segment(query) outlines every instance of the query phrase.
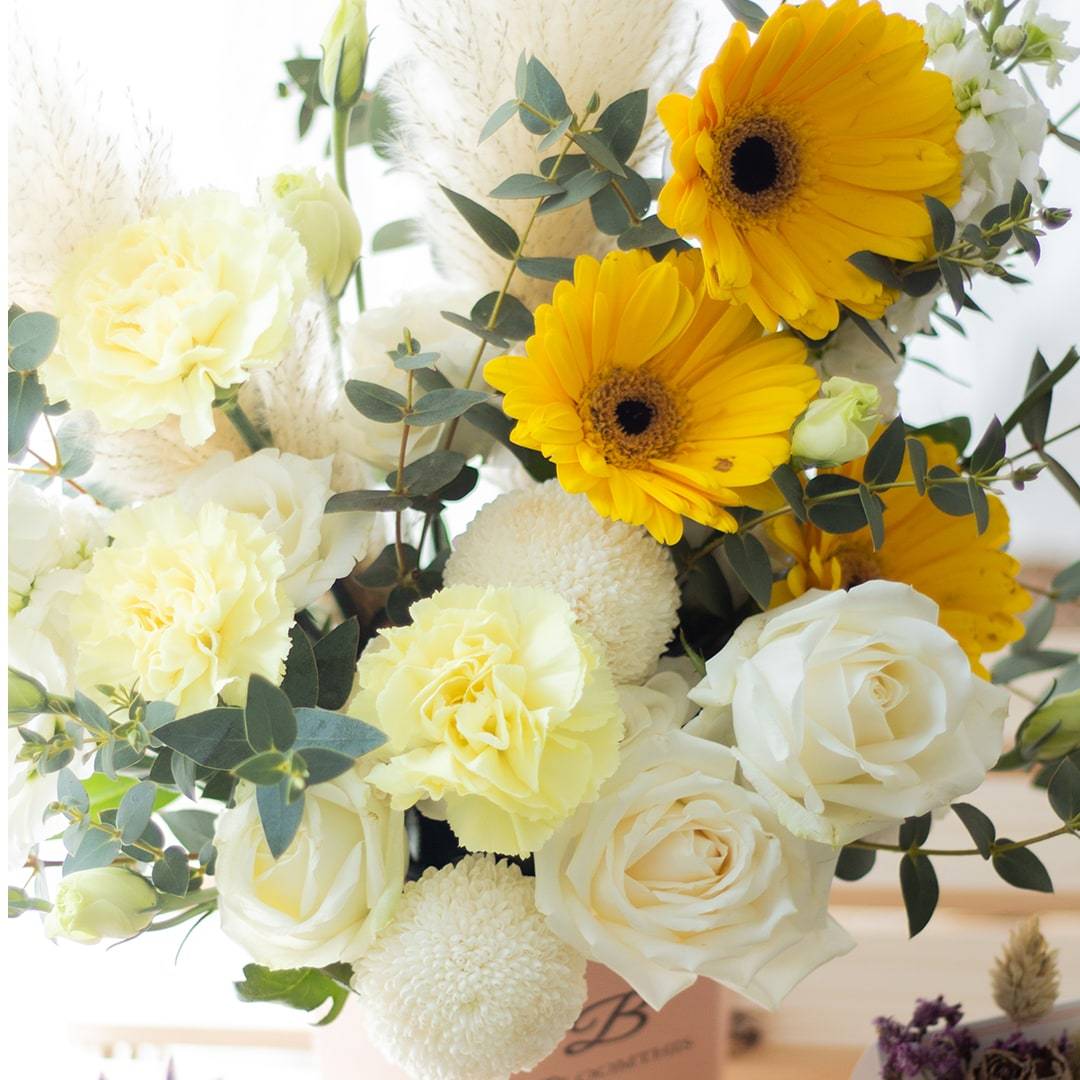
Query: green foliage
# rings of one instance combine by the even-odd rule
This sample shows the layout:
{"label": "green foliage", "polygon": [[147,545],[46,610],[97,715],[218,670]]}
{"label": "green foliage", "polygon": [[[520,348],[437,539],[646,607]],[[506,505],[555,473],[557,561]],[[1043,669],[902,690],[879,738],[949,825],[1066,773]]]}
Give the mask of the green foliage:
{"label": "green foliage", "polygon": [[771,564],[765,548],[757,538],[749,533],[731,535],[725,539],[722,550],[734,574],[761,610],[767,609],[770,603],[773,581]]}
{"label": "green foliage", "polygon": [[452,388],[432,390],[419,399],[405,418],[405,423],[411,426],[430,426],[444,423],[464,414],[475,405],[490,400],[490,395],[483,391]]}
{"label": "green foliage", "polygon": [[[1002,851],[995,851],[992,857],[992,865],[1000,877],[1009,884],[1017,888],[1049,893],[1053,891],[1052,881],[1045,867],[1039,858],[1028,847],[1017,847]],[[1003,845],[1010,844],[1010,840],[1002,838],[999,843]]]}
{"label": "green foliage", "polygon": [[872,849],[865,849],[849,846],[841,849],[834,873],[837,878],[850,882],[859,880],[867,875],[872,869],[876,861],[877,852]]}
{"label": "green foliage", "polygon": [[[476,302],[470,312],[470,320],[489,328],[508,340],[524,340],[534,333],[533,316],[521,301],[508,293],[491,292]],[[494,311],[498,304],[497,317]]]}
{"label": "green foliage", "polygon": [[47,912],[51,909],[51,905],[48,901],[38,898],[29,896],[24,889],[8,885],[8,918],[15,918],[28,911]]}
{"label": "green foliage", "polygon": [[304,802],[303,789],[294,785],[290,778],[284,778],[274,785],[263,785],[256,788],[257,807],[265,838],[272,856],[277,859],[287,850],[293,839],[302,819]]}
{"label": "green foliage", "polygon": [[140,838],[149,824],[156,797],[157,785],[148,779],[134,784],[123,796],[116,811],[116,826],[121,832],[121,840],[123,844],[132,844]]}
{"label": "green foliage", "polygon": [[248,682],[244,714],[245,735],[252,749],[259,752],[274,750],[288,750],[294,743],[297,733],[297,723],[289,697],[284,691],[260,675],[251,675]]}
{"label": "green foliage", "polygon": [[897,416],[887,427],[867,454],[863,470],[863,481],[868,484],[890,484],[896,480],[903,466],[906,444],[906,427],[901,417]]}
{"label": "green foliage", "polygon": [[421,240],[418,224],[414,219],[398,219],[382,226],[374,233],[371,243],[371,249],[374,254],[416,244]]}
{"label": "green foliage", "polygon": [[486,208],[471,199],[440,184],[442,191],[474,231],[491,249],[504,258],[513,259],[518,252],[520,242],[517,234],[511,225]]}
{"label": "green foliage", "polygon": [[20,372],[28,372],[38,367],[52,354],[58,338],[59,328],[58,321],[54,316],[41,312],[23,312],[8,323],[8,360],[10,369]]}
{"label": "green foliage", "polygon": [[939,887],[936,873],[929,859],[924,854],[908,852],[901,858],[899,872],[902,897],[906,910],[910,937],[916,936],[929,922],[936,908],[939,897]]}
{"label": "green foliage", "polygon": [[745,24],[750,31],[758,32],[764,24],[768,16],[762,8],[751,0],[723,0],[725,6],[735,19]]}
{"label": "green foliage", "polygon": [[40,417],[47,401],[45,393],[38,380],[36,372],[32,371],[8,371],[8,446],[9,458],[19,456],[25,449],[29,434]]}
{"label": "green foliage", "polygon": [[803,523],[809,518],[806,506],[802,481],[791,465],[786,463],[777,467],[772,474],[771,478],[798,520]]}
{"label": "green foliage", "polygon": [[990,818],[978,808],[966,803],[958,802],[951,805],[951,809],[958,816],[970,835],[982,858],[989,859],[992,852],[992,847],[996,838],[996,829]]}
{"label": "green foliage", "polygon": [[360,380],[348,380],[345,385],[346,396],[352,406],[367,418],[379,423],[400,423],[405,415],[408,405],[407,399],[399,392],[372,382]]}
{"label": "green foliage", "polygon": [[1048,799],[1053,810],[1063,822],[1080,829],[1080,766],[1070,757],[1066,757],[1057,766],[1050,779],[1047,789]]}
{"label": "green foliage", "polygon": [[181,847],[171,846],[166,848],[161,858],[155,861],[151,873],[151,879],[155,887],[161,892],[172,895],[183,896],[188,892],[190,878],[187,854]]}
{"label": "green foliage", "polygon": [[280,686],[294,707],[317,705],[319,689],[318,670],[312,645],[309,637],[299,625],[294,625],[290,631],[290,650],[286,660],[285,676]]}
{"label": "green foliage", "polygon": [[359,625],[354,617],[342,623],[316,643],[313,651],[317,669],[319,690],[317,704],[320,709],[338,709],[344,705],[352,691],[359,648]]}
{"label": "green foliage", "polygon": [[330,1006],[325,1015],[317,1022],[319,1026],[331,1023],[340,1013],[348,997],[352,969],[348,964],[336,963],[321,969],[307,967],[287,970],[273,970],[254,964],[248,964],[243,968],[244,980],[234,984],[238,995],[244,1002],[276,1002],[311,1013],[329,1000]]}

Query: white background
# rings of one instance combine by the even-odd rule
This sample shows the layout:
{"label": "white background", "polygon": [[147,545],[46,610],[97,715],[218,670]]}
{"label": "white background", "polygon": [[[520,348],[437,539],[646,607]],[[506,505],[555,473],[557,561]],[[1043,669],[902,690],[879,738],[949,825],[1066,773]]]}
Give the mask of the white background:
{"label": "white background", "polygon": [[[296,97],[279,102],[275,90],[283,59],[296,54],[317,55],[318,38],[331,6],[329,0],[191,0],[179,4],[150,0],[20,0],[15,4],[22,34],[46,59],[54,56],[57,79],[75,57],[102,86],[131,93],[174,140],[173,166],[182,187],[212,185],[252,193],[255,179],[291,165],[318,163],[326,129],[295,140]],[[49,1063],[39,1075],[82,1079],[60,1066],[63,1017],[76,1011],[83,1023],[157,1023],[238,1026],[299,1026],[304,1018],[270,1006],[241,1006],[230,989],[245,960],[210,920],[194,934],[176,967],[172,958],[182,930],[149,936],[109,952],[44,942],[31,915],[11,925],[5,938],[3,981],[15,1000],[4,1012],[14,1023],[6,1044],[16,1069]],[[1047,239],[1035,287],[1019,291],[984,281],[974,295],[995,320],[968,319],[969,336],[927,340],[921,354],[973,384],[968,390],[911,364],[903,377],[902,405],[908,421],[924,423],[960,412],[971,413],[978,428],[995,412],[1005,414],[1019,399],[1033,351],[1039,346],[1052,364],[1080,337],[1080,225]],[[1059,564],[1080,554],[1080,510],[1057,490],[1052,480],[1045,478],[1012,501],[1017,553]],[[409,215],[414,191],[398,177],[379,183],[385,168],[365,147],[350,158],[351,182],[368,238],[382,223]],[[370,260],[365,278],[370,306],[384,304],[435,279],[419,248]],[[1054,182],[1050,203],[1080,205],[1080,157],[1051,140],[1043,160]],[[393,59],[400,45],[390,0],[370,0],[369,23],[378,28],[370,66],[374,77]],[[1080,372],[1069,391],[1059,391],[1050,430],[1058,430],[1080,420]],[[1078,95],[1080,70],[1066,74],[1066,85],[1046,96],[1053,116],[1060,116]],[[712,19],[714,39],[721,40],[728,22],[719,0],[700,0]],[[1080,436],[1058,444],[1059,456],[1080,474]],[[1075,0],[1044,0],[1043,8],[1060,16],[1079,14]],[[912,0],[886,0],[886,8],[918,16],[923,5]]]}

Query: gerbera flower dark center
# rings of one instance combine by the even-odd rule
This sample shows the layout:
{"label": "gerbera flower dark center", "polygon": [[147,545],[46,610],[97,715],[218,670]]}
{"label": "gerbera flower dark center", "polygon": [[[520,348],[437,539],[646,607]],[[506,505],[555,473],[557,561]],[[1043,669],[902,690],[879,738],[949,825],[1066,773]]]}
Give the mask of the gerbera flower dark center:
{"label": "gerbera flower dark center", "polygon": [[767,190],[775,184],[780,174],[780,167],[776,150],[768,140],[756,135],[746,139],[736,147],[731,157],[731,180],[738,189],[748,195],[756,195]]}
{"label": "gerbera flower dark center", "polygon": [[629,398],[619,402],[615,408],[615,415],[617,423],[626,435],[634,436],[643,434],[651,424],[655,415],[653,408],[648,402],[633,398]]}
{"label": "gerbera flower dark center", "polygon": [[654,375],[642,370],[633,371],[617,368],[602,374],[586,389],[581,402],[581,415],[587,431],[607,462],[620,467],[638,467],[653,458],[669,455],[676,449],[683,416],[675,397]]}
{"label": "gerbera flower dark center", "polygon": [[847,590],[867,581],[881,579],[882,569],[879,561],[872,551],[859,547],[842,547],[836,551],[835,556],[839,561],[841,569],[841,588]]}
{"label": "gerbera flower dark center", "polygon": [[797,188],[800,176],[798,145],[787,125],[776,117],[765,115],[737,118],[726,127],[713,131],[714,169],[705,179],[712,203],[736,217],[758,217],[777,209],[787,201]]}

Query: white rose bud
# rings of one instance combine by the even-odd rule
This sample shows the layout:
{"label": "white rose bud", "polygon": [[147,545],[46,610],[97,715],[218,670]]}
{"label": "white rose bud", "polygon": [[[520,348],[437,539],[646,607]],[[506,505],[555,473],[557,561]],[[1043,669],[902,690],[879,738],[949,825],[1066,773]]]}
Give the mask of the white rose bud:
{"label": "white rose bud", "polygon": [[313,168],[300,172],[283,172],[259,185],[264,203],[276,212],[298,236],[306,252],[309,280],[314,288],[324,287],[330,297],[336,299],[343,293],[361,251],[361,229],[351,203],[336,182],[330,177],[320,177]]}
{"label": "white rose bud", "polygon": [[144,930],[152,921],[157,895],[152,886],[142,877],[124,868],[110,866],[74,872],[63,878],[58,888],[52,909],[44,920],[45,935],[51,939],[64,937],[82,944],[95,944],[104,938],[127,938]]}
{"label": "white rose bud", "polygon": [[1021,27],[1013,26],[1000,26],[993,35],[993,47],[1000,56],[1012,56],[1018,54],[1022,49],[1027,38],[1025,31]]}
{"label": "white rose bud", "polygon": [[363,89],[363,78],[368,40],[365,0],[339,0],[336,10],[322,37],[323,56],[319,74],[320,90],[325,100],[336,108],[350,108],[355,105]]}
{"label": "white rose bud", "polygon": [[977,788],[1000,755],[1009,694],[972,673],[968,658],[954,638],[938,624],[938,605],[908,585],[875,579],[845,592],[812,590],[799,599],[744,621],[724,648],[707,663],[705,679],[689,694],[704,709],[699,724],[732,741],[745,778],[771,805],[782,823],[796,835],[840,846],[907,818],[930,812]]}
{"label": "white rose bud", "polygon": [[792,438],[792,456],[826,466],[835,466],[866,454],[869,447],[869,438],[880,421],[881,394],[875,386],[836,375],[821,386],[822,396],[811,403],[802,419],[795,426]]}

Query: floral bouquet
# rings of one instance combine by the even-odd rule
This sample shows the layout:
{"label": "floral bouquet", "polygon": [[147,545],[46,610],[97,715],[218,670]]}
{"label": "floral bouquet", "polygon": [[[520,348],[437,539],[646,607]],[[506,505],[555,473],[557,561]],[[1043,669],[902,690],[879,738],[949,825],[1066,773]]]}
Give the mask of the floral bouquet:
{"label": "floral bouquet", "polygon": [[[365,4],[340,0],[316,57],[290,59],[279,93],[300,103],[299,135],[328,129],[331,169],[279,173],[243,192],[175,190],[160,135],[129,145],[75,119],[87,100],[25,77],[15,112],[9,353],[9,782],[11,913],[43,912],[46,936],[94,944],[219,917],[222,931],[252,955],[238,993],[336,1016],[353,990],[377,1046],[414,1078],[489,1080],[530,1068],[551,1052],[582,1009],[586,960],[607,966],[658,1010],[704,975],[771,1009],[807,974],[854,945],[828,912],[831,880],[865,875],[880,852],[895,852],[912,935],[927,925],[939,897],[934,859],[978,854],[1009,886],[1051,890],[1036,842],[1080,830],[1080,662],[1044,642],[1058,606],[1080,598],[1080,563],[1062,570],[1033,602],[1012,556],[1002,488],[1048,483],[1080,502],[1080,486],[1054,454],[1053,391],[1079,358],[1034,359],[1013,411],[974,438],[964,416],[914,429],[900,415],[895,380],[923,334],[962,334],[981,276],[1013,283],[1070,213],[1052,206],[1039,152],[1051,136],[1080,148],[1038,98],[1078,51],[1035,1],[970,0],[951,14],[931,3],[924,26],[868,0],[779,4],[769,16],[750,0],[726,0],[734,20],[718,53],[705,55],[706,29],[690,0],[565,4],[549,0],[399,0],[408,52],[370,88]],[[349,156],[375,150],[420,185],[422,210],[362,243],[363,190],[346,182]],[[1027,771],[1049,796],[1045,833],[1012,840],[966,801],[991,769]],[[446,286],[366,311],[363,283],[386,248],[427,243]],[[1056,671],[1006,745],[1007,683]],[[928,847],[934,815],[953,810],[974,847]]]}

